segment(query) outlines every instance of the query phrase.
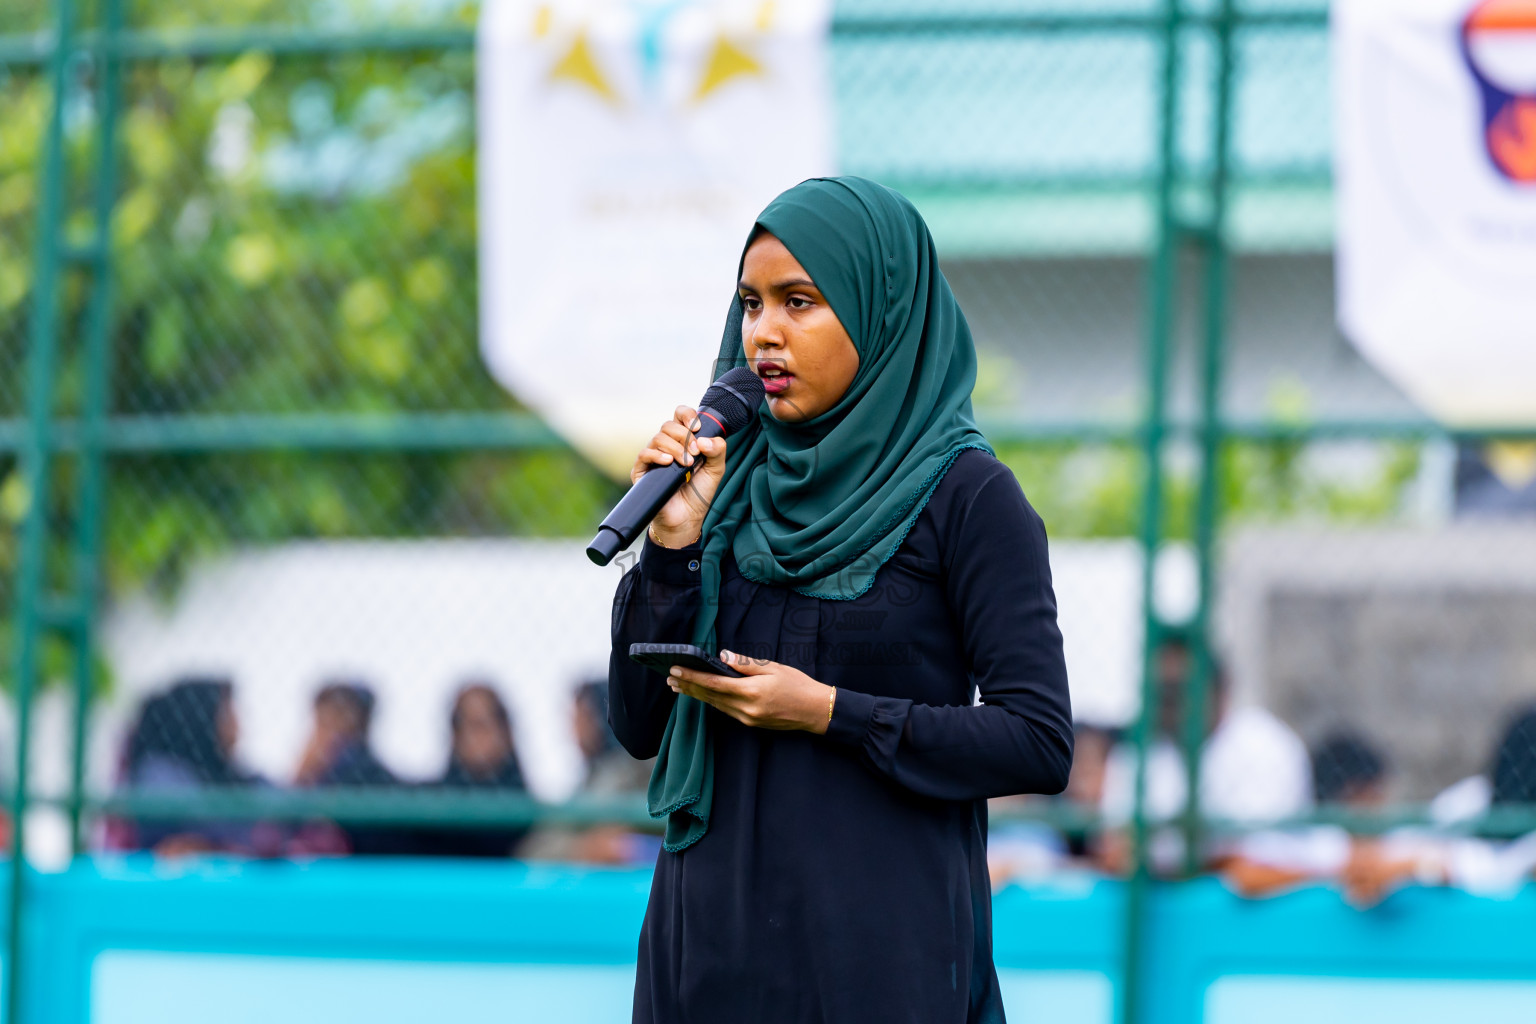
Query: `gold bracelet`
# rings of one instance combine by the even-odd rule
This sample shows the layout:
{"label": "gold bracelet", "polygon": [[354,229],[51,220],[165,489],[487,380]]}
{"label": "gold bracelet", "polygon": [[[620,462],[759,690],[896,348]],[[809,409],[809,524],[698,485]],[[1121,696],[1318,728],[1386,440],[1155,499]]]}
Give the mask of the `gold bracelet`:
{"label": "gold bracelet", "polygon": [[833,686],[829,695],[828,714],[828,724],[832,721],[837,689]]}
{"label": "gold bracelet", "polygon": [[647,535],[649,539],[653,544],[666,550],[673,551],[680,550],[687,547],[691,544],[696,542],[702,538],[697,538],[678,547],[673,547],[662,542],[654,532],[654,520],[647,528]]}

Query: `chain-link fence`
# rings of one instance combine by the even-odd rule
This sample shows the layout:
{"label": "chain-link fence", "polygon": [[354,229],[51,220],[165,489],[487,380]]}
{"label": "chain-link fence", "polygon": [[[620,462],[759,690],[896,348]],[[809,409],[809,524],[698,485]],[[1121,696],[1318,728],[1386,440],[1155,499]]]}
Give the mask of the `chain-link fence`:
{"label": "chain-link fence", "polygon": [[[585,683],[605,673],[608,602],[618,575],[587,566],[579,545],[620,490],[529,415],[484,370],[477,342],[473,9],[293,4],[114,5],[14,7],[0,28],[0,364],[0,591],[9,692],[35,695],[29,768],[33,852],[44,859],[78,849],[506,852],[541,820],[550,855],[643,860],[645,837],[584,823],[640,823],[635,770],[614,757]],[[1269,4],[1042,3],[839,4],[831,44],[839,166],[902,188],[927,216],[980,350],[977,413],[1049,527],[1080,736],[1078,773],[1066,800],[1000,806],[999,819],[1045,818],[1070,827],[1068,842],[1013,836],[1014,874],[1085,861],[1115,870],[1169,871],[1237,862],[1291,875],[1326,856],[1234,840],[1276,823],[1342,804],[1371,830],[1430,815],[1463,822],[1531,795],[1530,727],[1513,716],[1536,695],[1536,650],[1528,640],[1536,544],[1512,511],[1529,510],[1536,460],[1519,441],[1447,440],[1333,328],[1326,11]],[[1209,827],[1185,813],[1195,790]]]}

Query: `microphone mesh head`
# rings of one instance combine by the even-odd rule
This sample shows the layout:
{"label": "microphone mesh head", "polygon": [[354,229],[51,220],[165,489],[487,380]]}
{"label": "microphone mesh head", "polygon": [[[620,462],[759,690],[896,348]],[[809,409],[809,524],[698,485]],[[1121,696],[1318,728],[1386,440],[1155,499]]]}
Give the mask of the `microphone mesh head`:
{"label": "microphone mesh head", "polygon": [[765,390],[761,378],[749,368],[737,367],[726,372],[706,391],[700,403],[700,408],[710,408],[719,415],[727,434],[733,434],[747,426],[765,398]]}

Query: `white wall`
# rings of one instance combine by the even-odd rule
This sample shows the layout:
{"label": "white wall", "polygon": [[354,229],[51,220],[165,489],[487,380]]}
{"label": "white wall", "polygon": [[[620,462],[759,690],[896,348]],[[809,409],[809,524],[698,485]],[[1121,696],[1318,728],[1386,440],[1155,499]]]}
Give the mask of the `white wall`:
{"label": "white wall", "polygon": [[[582,679],[606,674],[611,599],[621,571],[588,563],[580,541],[444,540],[432,541],[306,542],[235,554],[197,569],[169,607],[142,596],[111,611],[104,625],[104,643],[114,676],[114,693],[95,716],[88,774],[97,792],[111,787],[126,726],[143,695],[190,671],[226,672],[236,682],[242,761],[277,782],[289,780],[307,735],[312,693],[326,678],[339,674],[367,680],[379,693],[375,741],[384,760],[406,777],[427,778],[441,770],[448,747],[447,711],[455,688],[469,676],[485,676],[499,684],[514,712],[518,740],[531,787],[541,798],[562,799],[579,783],[580,763],[570,729],[570,691]],[[1077,715],[1088,720],[1118,724],[1133,715],[1141,631],[1138,552],[1134,541],[1054,542],[1051,556]],[[1159,603],[1166,615],[1186,614],[1193,601],[1194,575],[1187,549],[1172,549],[1159,569]],[[43,715],[55,724],[39,736],[39,782],[54,789],[66,779],[66,706]]]}

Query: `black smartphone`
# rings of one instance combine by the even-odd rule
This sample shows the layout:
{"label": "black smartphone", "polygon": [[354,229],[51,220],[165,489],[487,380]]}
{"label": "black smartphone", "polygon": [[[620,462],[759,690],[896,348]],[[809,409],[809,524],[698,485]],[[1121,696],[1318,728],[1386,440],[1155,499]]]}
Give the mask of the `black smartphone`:
{"label": "black smartphone", "polygon": [[634,643],[630,646],[629,653],[631,659],[665,676],[673,665],[713,674],[734,677],[740,677],[742,673],[700,648],[689,644]]}

